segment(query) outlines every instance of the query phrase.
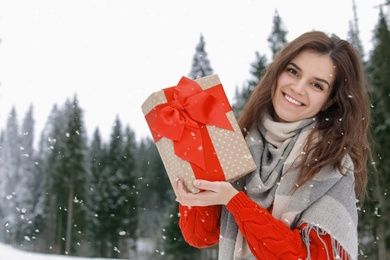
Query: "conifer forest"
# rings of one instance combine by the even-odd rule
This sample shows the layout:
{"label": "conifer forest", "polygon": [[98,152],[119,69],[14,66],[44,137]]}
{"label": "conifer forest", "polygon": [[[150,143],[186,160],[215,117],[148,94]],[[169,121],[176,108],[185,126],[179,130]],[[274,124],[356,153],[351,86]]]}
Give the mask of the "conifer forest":
{"label": "conifer forest", "polygon": [[[77,94],[60,104],[54,104],[42,132],[37,133],[34,128],[33,106],[20,120],[17,109],[11,107],[5,128],[0,130],[0,243],[8,244],[27,251],[52,254],[119,259],[173,259],[177,260],[202,259],[217,259],[217,245],[203,250],[189,246],[183,239],[178,225],[178,204],[153,139],[147,138],[137,141],[135,133],[130,126],[122,124],[119,118],[112,118],[114,122],[109,141],[104,141],[97,127],[92,136],[87,136],[83,119],[88,116],[79,105]],[[370,170],[367,196],[359,210],[359,259],[390,259],[390,201],[389,197],[390,178],[390,19],[382,9],[378,7],[378,20],[373,32],[373,50],[366,56],[360,38],[356,20],[351,21],[348,33],[348,39],[361,55],[368,81],[367,86],[371,100],[372,125],[370,129],[374,156],[368,166]],[[252,63],[248,65],[251,77],[237,88],[232,106],[237,117],[272,57],[256,51]],[[195,49],[188,77],[206,76],[213,73],[206,46],[207,39],[200,35],[199,43],[194,43]],[[287,31],[280,16],[275,13],[271,35],[265,38],[273,55],[285,44]],[[389,1],[382,8],[389,8]]]}

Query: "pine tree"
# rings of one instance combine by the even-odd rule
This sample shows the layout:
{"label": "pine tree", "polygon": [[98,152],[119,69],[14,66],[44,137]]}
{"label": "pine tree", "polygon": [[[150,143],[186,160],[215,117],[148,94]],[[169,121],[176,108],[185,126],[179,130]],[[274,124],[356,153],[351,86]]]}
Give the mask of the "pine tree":
{"label": "pine tree", "polygon": [[255,52],[255,61],[251,64],[250,73],[252,77],[252,78],[247,81],[244,85],[241,91],[240,91],[236,88],[235,98],[235,102],[232,107],[235,115],[237,117],[239,116],[241,111],[255,88],[260,81],[265,70],[267,65],[267,59],[265,55],[260,55],[259,52]]}
{"label": "pine tree", "polygon": [[201,34],[199,43],[196,47],[195,53],[193,59],[192,67],[190,72],[189,75],[190,78],[195,79],[199,76],[200,77],[202,77],[210,75],[213,73],[213,69],[211,67],[210,62],[207,56],[207,53],[205,49],[205,43],[203,35]]}
{"label": "pine tree", "polygon": [[349,22],[349,26],[348,37],[350,43],[352,44],[359,54],[360,57],[363,62],[364,59],[364,50],[359,36],[360,32],[358,24],[358,19],[357,15],[356,4],[354,0],[352,0],[353,18],[353,20]]}
{"label": "pine tree", "polygon": [[107,152],[104,160],[104,167],[100,173],[100,190],[95,191],[103,195],[97,216],[101,227],[101,231],[105,238],[105,244],[102,249],[102,257],[126,257],[128,253],[123,243],[128,241],[135,234],[130,234],[133,230],[136,221],[137,207],[134,198],[136,196],[134,186],[134,178],[135,170],[133,170],[135,166],[132,156],[133,150],[125,151],[130,143],[135,144],[130,132],[124,133],[122,129],[122,124],[118,117],[115,121],[111,135],[110,142],[107,147]]}
{"label": "pine tree", "polygon": [[16,244],[17,240],[17,227],[20,217],[20,213],[18,209],[19,192],[20,184],[19,182],[20,178],[20,161],[21,161],[19,128],[16,110],[13,106],[9,115],[4,136],[2,155],[2,166],[0,174],[0,198],[2,202],[0,205],[0,209],[2,217],[0,221],[0,226],[1,236],[6,243],[12,244]]}
{"label": "pine tree", "polygon": [[[245,82],[240,92],[236,87],[235,102],[232,107],[236,117],[239,117],[241,111],[252,93],[254,89],[261,80],[262,76],[265,71],[268,64],[267,57],[264,55],[260,55],[260,53],[256,51],[255,61],[251,65],[250,71],[252,78]],[[273,26],[272,31],[268,38],[269,45],[271,49],[272,54],[273,58],[276,54],[287,42],[286,38],[287,32],[284,28],[281,18],[276,10],[274,15],[273,22]]]}
{"label": "pine tree", "polygon": [[29,221],[31,221],[28,231],[28,235],[30,235],[33,241],[30,250],[35,251],[41,252],[45,252],[44,248],[49,248],[47,239],[44,235],[47,228],[47,224],[45,204],[47,198],[46,187],[47,176],[44,170],[45,168],[45,160],[47,157],[47,153],[49,149],[43,149],[43,144],[47,144],[42,140],[48,140],[42,136],[44,136],[42,131],[38,148],[38,150],[34,152],[33,158],[34,162],[33,176],[29,182],[30,191],[32,192],[32,201],[33,205],[31,205],[32,210],[33,211],[29,213],[34,217],[29,217]]}
{"label": "pine tree", "polygon": [[377,155],[376,161],[377,173],[371,176],[369,194],[373,201],[365,208],[366,214],[370,214],[373,222],[373,230],[371,231],[373,235],[371,244],[377,244],[378,259],[388,259],[390,252],[390,232],[388,229],[390,217],[390,209],[388,201],[386,197],[390,183],[390,163],[387,159],[390,155],[390,147],[386,144],[390,143],[390,98],[388,85],[390,81],[390,32],[386,18],[383,13],[382,9],[380,9],[379,20],[378,24],[375,30],[374,42],[374,47],[369,62],[367,72],[371,88],[370,91],[373,105],[372,114],[372,124],[374,144],[374,154]]}
{"label": "pine tree", "polygon": [[107,155],[106,146],[103,142],[98,128],[96,128],[93,135],[89,149],[88,164],[90,168],[89,173],[88,189],[89,193],[86,203],[88,207],[88,213],[87,217],[89,220],[87,226],[87,241],[89,241],[91,248],[94,248],[92,257],[100,257],[105,255],[105,246],[106,240],[105,236],[104,223],[102,223],[101,218],[105,213],[104,202],[107,195],[104,191],[105,180],[104,171],[106,167],[106,159]]}
{"label": "pine tree", "polygon": [[86,144],[87,140],[84,126],[82,109],[79,106],[77,96],[74,96],[71,107],[69,107],[65,137],[62,161],[62,169],[65,193],[63,194],[66,201],[65,208],[66,206],[66,231],[64,232],[65,240],[65,252],[68,254],[76,254],[80,252],[80,245],[82,245],[85,238],[86,214],[86,208],[84,204],[86,193],[86,182],[88,171],[87,173],[86,160]]}
{"label": "pine tree", "polygon": [[115,257],[119,256],[119,238],[120,226],[116,223],[120,223],[120,218],[121,204],[123,203],[121,193],[122,176],[123,174],[122,169],[123,143],[122,124],[117,116],[111,135],[111,139],[108,146],[107,161],[107,167],[104,172],[106,178],[105,189],[103,190],[107,195],[105,203],[106,207],[105,218],[101,219],[105,224],[105,229],[106,239],[108,246],[105,257]]}
{"label": "pine tree", "polygon": [[19,182],[21,187],[18,193],[19,199],[18,197],[20,213],[20,219],[18,227],[18,232],[17,239],[18,243],[23,245],[26,250],[29,246],[30,251],[35,243],[34,239],[36,234],[35,218],[39,215],[39,210],[37,207],[41,191],[39,188],[40,177],[36,168],[35,161],[34,146],[34,129],[33,106],[31,105],[23,121],[20,136],[20,141],[21,145],[20,149],[21,153],[21,158],[20,165],[21,173]]}
{"label": "pine tree", "polygon": [[60,253],[60,248],[61,238],[58,231],[59,229],[58,221],[61,210],[62,211],[59,205],[59,191],[61,194],[60,177],[60,160],[62,155],[61,152],[62,147],[61,143],[62,139],[61,138],[64,134],[63,130],[65,126],[62,121],[61,110],[54,104],[40,137],[40,141],[38,146],[36,171],[37,170],[41,180],[40,184],[41,196],[37,197],[38,202],[37,209],[40,209],[40,213],[35,219],[35,224],[39,232],[36,243],[41,252]]}
{"label": "pine tree", "polygon": [[[362,257],[370,256],[372,258],[377,255],[376,249],[373,243],[372,230],[375,229],[375,221],[372,221],[376,218],[375,214],[375,203],[370,199],[364,201],[362,208],[359,208],[359,219],[358,226],[359,244],[361,248],[360,252]],[[359,34],[360,30],[359,30],[357,14],[355,1],[352,0],[353,20],[349,22],[348,40],[357,51],[363,63],[364,63],[364,52],[362,44],[360,38]],[[375,182],[372,181],[375,179],[370,179],[368,186],[369,191],[368,194],[372,195],[372,188]]]}
{"label": "pine tree", "polygon": [[280,49],[282,49],[287,42],[286,38],[287,32],[284,28],[284,25],[281,18],[278,13],[276,9],[274,14],[272,31],[269,37],[268,38],[269,45],[272,52],[272,57],[276,57],[275,56]]}
{"label": "pine tree", "polygon": [[66,194],[62,183],[64,183],[61,164],[63,156],[63,136],[65,136],[66,122],[64,122],[63,112],[55,107],[54,106],[46,126],[48,127],[47,143],[45,145],[48,149],[48,154],[43,165],[43,171],[45,174],[45,189],[44,214],[47,222],[44,232],[42,233],[46,240],[47,244],[46,251],[59,254],[64,253],[65,249],[62,240],[63,236],[62,232],[64,228],[63,221],[64,218],[63,213],[66,205],[63,199],[63,194]]}
{"label": "pine tree", "polygon": [[45,238],[49,252],[61,254],[79,254],[83,249],[83,243],[85,227],[85,214],[86,207],[84,206],[87,170],[86,167],[86,139],[83,121],[82,111],[79,106],[76,95],[71,103],[68,99],[61,110],[54,106],[46,127],[47,143],[41,145],[48,148],[48,152],[44,159],[43,167],[43,171],[46,176],[45,185],[44,215],[46,219],[46,223],[43,234]]}
{"label": "pine tree", "polygon": [[138,194],[136,188],[136,161],[134,157],[137,149],[134,133],[128,126],[122,134],[122,126],[118,117],[116,119],[111,136],[111,140],[109,145],[104,144],[100,135],[99,128],[95,129],[89,150],[89,160],[90,170],[88,190],[90,191],[88,200],[89,216],[90,221],[88,225],[88,239],[97,257],[112,257],[114,254],[126,258],[129,244],[134,249],[135,242],[137,238],[138,212],[137,202],[138,198]]}
{"label": "pine tree", "polygon": [[136,251],[136,241],[138,237],[136,232],[139,221],[138,220],[138,186],[136,182],[137,176],[136,170],[137,166],[135,155],[137,150],[137,146],[135,138],[135,133],[127,126],[124,133],[125,140],[124,140],[123,163],[123,177],[121,186],[123,202],[121,214],[120,232],[121,238],[121,245],[120,250],[123,251],[131,249],[132,253]]}
{"label": "pine tree", "polygon": [[[172,205],[176,204],[175,199],[171,185],[162,161],[155,144],[150,138],[146,138],[141,141],[138,149],[138,153],[136,157],[138,162],[138,170],[139,180],[137,185],[139,192],[139,217],[146,225],[139,225],[139,231],[140,237],[150,240],[156,249],[156,253],[147,257],[157,259],[166,259],[165,250],[165,241],[162,239],[163,235],[163,229],[166,228],[167,221]],[[180,232],[179,226],[173,224],[172,228],[176,230],[172,232]]]}
{"label": "pine tree", "polygon": [[150,138],[144,138],[139,145],[138,153],[136,156],[138,163],[138,172],[139,179],[138,183],[139,191],[139,217],[148,224],[139,226],[139,232],[141,237],[153,237],[156,231],[161,229],[158,222],[159,217],[157,212],[161,212],[163,208],[161,202],[162,197],[160,197],[161,192],[159,191],[165,189],[158,185],[163,182],[166,172],[155,144]]}

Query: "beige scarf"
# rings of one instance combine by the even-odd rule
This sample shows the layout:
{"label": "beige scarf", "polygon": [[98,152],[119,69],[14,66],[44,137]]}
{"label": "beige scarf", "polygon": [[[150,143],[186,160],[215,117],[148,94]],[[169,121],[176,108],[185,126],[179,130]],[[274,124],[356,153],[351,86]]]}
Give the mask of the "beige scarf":
{"label": "beige scarf", "polygon": [[[247,196],[266,209],[273,205],[273,216],[277,219],[281,220],[292,229],[299,227],[303,222],[308,224],[302,233],[302,239],[307,247],[310,256],[310,245],[309,236],[310,230],[315,230],[320,235],[326,233],[331,234],[333,247],[328,249],[329,259],[335,258],[341,254],[349,256],[349,259],[357,259],[357,212],[354,186],[353,165],[349,156],[345,157],[343,162],[344,176],[334,167],[323,168],[313,179],[297,189],[293,190],[298,173],[292,166],[301,153],[307,136],[316,123],[314,119],[307,119],[292,123],[282,123],[273,121],[267,114],[257,128],[251,129],[246,139],[252,154],[258,167],[254,172],[245,176],[233,184],[238,190],[246,191]],[[219,259],[224,260],[232,259],[239,260],[255,259],[249,248],[245,239],[239,230],[232,214],[223,207],[221,219],[221,236],[219,248]]]}

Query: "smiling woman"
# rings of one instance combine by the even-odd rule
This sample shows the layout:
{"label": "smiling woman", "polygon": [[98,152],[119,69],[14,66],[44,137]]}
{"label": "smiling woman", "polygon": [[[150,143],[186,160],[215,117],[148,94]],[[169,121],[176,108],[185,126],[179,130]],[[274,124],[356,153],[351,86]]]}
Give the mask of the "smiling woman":
{"label": "smiling woman", "polygon": [[[154,89],[169,87],[181,75],[186,75],[190,70],[195,47],[201,33],[204,37],[207,52],[213,69],[220,77],[229,100],[234,102],[235,91],[246,85],[252,76],[249,70],[257,52],[270,58],[271,53],[267,39],[271,30],[273,16],[277,10],[288,32],[285,39],[291,40],[303,31],[315,28],[346,37],[349,23],[352,19],[352,3],[356,1],[359,30],[365,53],[369,54],[374,26],[377,22],[379,9],[374,7],[388,0],[367,0],[344,1],[337,0],[315,1],[306,0],[292,1],[287,0],[269,1],[241,1],[207,0],[189,1],[172,0],[158,1],[114,1],[78,0],[58,1],[35,0],[31,1],[0,1],[0,140],[17,140],[16,133],[35,143],[36,148],[28,155],[27,148],[10,141],[2,149],[2,172],[10,173],[8,165],[13,165],[13,179],[19,185],[8,185],[10,179],[0,173],[0,183],[13,192],[25,190],[16,188],[31,182],[19,179],[19,173],[25,178],[33,178],[33,174],[22,174],[20,165],[3,158],[17,158],[14,153],[26,160],[34,161],[34,169],[41,171],[46,164],[34,159],[51,153],[56,155],[50,143],[62,140],[71,140],[67,134],[57,138],[44,138],[50,130],[52,110],[56,109],[65,110],[65,103],[77,94],[79,108],[83,110],[84,128],[90,141],[94,140],[95,129],[100,132],[104,149],[109,144],[120,119],[123,127],[128,125],[135,131],[140,149],[148,140],[150,132],[139,106]],[[11,200],[10,195],[2,188],[3,200],[10,203],[1,203],[0,241],[5,241],[4,235],[18,234],[24,242],[33,245],[38,250],[48,250],[54,240],[44,232],[58,237],[54,243],[61,245],[66,229],[60,222],[55,226],[64,233],[39,228],[41,236],[28,242],[23,239],[24,233],[35,232],[30,221],[46,226],[55,222],[47,221],[46,211],[52,217],[57,210],[62,209],[61,213],[69,213],[63,205],[42,210],[40,206],[46,198],[53,201],[53,194],[44,191],[51,189],[61,196],[67,193],[46,184],[39,196],[19,196],[25,200],[33,199],[42,203],[26,203],[27,207],[15,206],[16,196]],[[316,118],[322,136],[330,139],[321,141],[317,150],[306,150],[317,152],[309,163],[319,169],[334,162],[345,151],[354,155],[361,147],[348,139],[352,135],[337,125],[356,127],[361,110],[348,123],[349,118],[333,112],[338,105],[348,112],[354,107],[345,107],[348,103],[345,96],[351,96],[351,102],[360,102],[356,93],[336,92],[337,97],[329,108],[320,112]],[[163,222],[160,202],[170,196],[170,192],[162,193],[165,182],[161,180],[156,186],[148,180],[157,180],[154,173],[137,180],[137,188],[148,196],[138,196],[139,206],[151,205],[148,211],[138,208],[142,220],[145,215],[147,223],[159,223],[158,228],[153,225],[141,223],[134,234],[145,236],[150,233],[155,240],[160,240],[159,232],[154,231],[162,230]],[[267,149],[275,153],[272,158],[282,158],[277,152],[284,148],[280,144],[288,135],[278,137],[285,124],[267,119],[278,119],[271,109],[272,103],[271,86],[264,96],[267,102],[257,100],[254,107],[248,106],[247,114],[253,113],[251,124],[255,125],[258,118],[265,119],[264,128],[276,129],[276,135],[270,131],[261,140],[267,143]],[[252,174],[253,182],[246,184],[246,178],[240,181],[248,187],[246,195],[262,207],[271,210],[272,203],[277,213],[283,193],[269,204],[257,201],[269,188],[274,191],[279,175],[270,174],[272,183],[268,181],[267,173],[261,171],[261,175]],[[141,175],[152,173],[161,169],[151,147],[148,153],[136,152],[145,161],[136,170]],[[294,57],[283,59],[289,63],[277,65],[277,69],[287,70],[299,79],[308,75],[307,67]],[[1,131],[6,129],[9,122],[18,122],[21,130],[23,118],[31,119],[33,131],[12,131],[1,136]],[[308,105],[307,101],[291,89],[283,89],[284,97],[292,103]],[[20,213],[27,209],[22,225],[6,234],[6,224],[10,228],[9,218],[21,222]],[[54,176],[62,171],[46,171],[52,177],[47,178],[40,172],[36,174],[37,184],[43,185],[46,180],[59,180]],[[89,189],[86,201],[98,207],[106,205],[92,202],[93,197],[99,199],[101,194],[113,194]],[[100,235],[95,239],[82,239],[86,242],[96,244],[112,240],[108,235]],[[91,214],[93,220],[84,223],[106,225],[112,223],[104,220],[102,212],[99,218]],[[118,252],[96,245],[100,255]],[[365,163],[361,155],[357,154],[355,168],[360,172],[359,166]],[[213,212],[226,214],[226,209],[220,210],[218,204],[217,211],[207,207],[208,217]],[[215,238],[225,234],[224,228],[221,232],[206,232]],[[269,79],[272,84],[282,71],[269,69],[277,74]],[[238,187],[228,190],[231,195],[246,189]],[[325,74],[313,74],[315,80],[328,78]],[[107,189],[116,189],[115,184],[102,182]],[[109,170],[100,170],[97,178],[103,178]],[[108,231],[125,238],[112,227]],[[366,133],[353,131],[359,138]],[[17,114],[9,113],[15,104]],[[323,157],[323,151],[336,157]],[[33,113],[29,113],[29,104],[33,104]],[[272,168],[258,160],[258,165]],[[215,222],[209,221],[210,227],[216,228]],[[253,151],[260,153],[261,149],[254,146]],[[321,81],[314,81],[309,83],[323,85]],[[231,197],[225,198],[219,203],[226,203]],[[170,240],[163,238],[156,245]],[[101,231],[90,227],[91,233]],[[257,111],[267,112],[267,118]],[[29,210],[30,206],[37,206],[35,211]],[[125,223],[134,223],[123,217]],[[249,241],[250,235],[245,233],[245,238]],[[252,135],[245,133],[249,141]],[[278,161],[277,168],[284,164]],[[267,121],[279,124],[269,125]],[[225,218],[214,217],[219,221]],[[357,179],[356,184],[364,182]],[[234,231],[229,226],[228,232]],[[237,152],[232,148],[231,153]]]}
{"label": "smiling woman", "polygon": [[239,123],[257,166],[256,170],[233,183],[195,180],[194,185],[204,191],[197,194],[188,193],[181,180],[177,180],[177,199],[180,203],[180,227],[187,242],[197,247],[210,246],[219,242],[219,259],[357,259],[358,253],[356,196],[364,195],[367,178],[366,164],[370,151],[368,140],[369,106],[361,62],[352,45],[334,35],[328,35],[319,31],[311,31],[303,34],[285,46],[276,56],[248,101],[239,119]]}

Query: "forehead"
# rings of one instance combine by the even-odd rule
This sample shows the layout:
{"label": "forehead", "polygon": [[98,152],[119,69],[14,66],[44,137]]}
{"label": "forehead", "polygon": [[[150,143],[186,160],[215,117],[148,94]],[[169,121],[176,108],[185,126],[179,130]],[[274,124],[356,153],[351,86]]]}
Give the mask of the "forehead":
{"label": "forehead", "polygon": [[329,56],[325,55],[312,51],[305,50],[301,52],[290,61],[290,63],[294,63],[296,65],[300,68],[302,73],[310,77],[320,78],[328,81],[332,85],[334,81],[335,75],[335,67],[333,62]]}

